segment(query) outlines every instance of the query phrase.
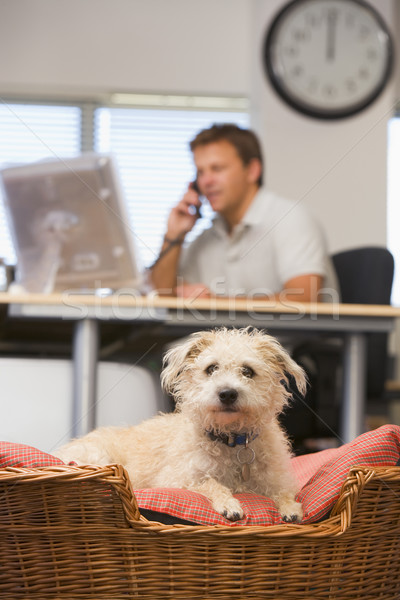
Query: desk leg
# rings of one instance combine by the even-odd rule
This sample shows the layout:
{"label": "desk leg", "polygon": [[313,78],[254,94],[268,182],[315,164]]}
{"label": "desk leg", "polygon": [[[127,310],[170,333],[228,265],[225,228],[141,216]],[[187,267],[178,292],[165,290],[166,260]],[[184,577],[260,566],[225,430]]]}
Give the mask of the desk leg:
{"label": "desk leg", "polygon": [[364,424],[366,365],[366,336],[362,333],[354,333],[346,336],[344,346],[343,379],[343,401],[341,421],[341,429],[340,433],[342,442],[347,443],[351,441],[360,434],[364,432]]}
{"label": "desk leg", "polygon": [[97,391],[97,366],[98,352],[99,330],[98,322],[93,319],[84,319],[78,321],[75,325],[73,341],[73,412],[72,437],[79,437],[87,433],[95,427],[95,410]]}

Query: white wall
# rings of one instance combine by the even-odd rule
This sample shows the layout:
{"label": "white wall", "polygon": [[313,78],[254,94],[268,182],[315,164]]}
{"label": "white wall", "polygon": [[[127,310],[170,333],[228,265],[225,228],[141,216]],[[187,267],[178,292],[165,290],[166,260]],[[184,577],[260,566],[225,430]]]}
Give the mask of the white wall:
{"label": "white wall", "polygon": [[77,90],[174,92],[206,94],[210,93],[247,95],[249,89],[250,21],[252,0],[0,0],[0,89],[53,88],[72,88]]}

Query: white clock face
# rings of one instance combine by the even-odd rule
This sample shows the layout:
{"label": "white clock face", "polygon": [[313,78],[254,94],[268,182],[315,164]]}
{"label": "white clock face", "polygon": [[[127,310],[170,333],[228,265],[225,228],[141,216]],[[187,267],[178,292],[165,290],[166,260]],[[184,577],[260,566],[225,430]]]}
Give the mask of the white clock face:
{"label": "white clock face", "polygon": [[389,75],[392,55],[389,35],[379,16],[368,6],[353,0],[297,0],[282,11],[273,24],[265,46],[265,59],[271,80],[280,94],[288,101],[304,112],[317,116],[338,117],[353,113],[369,104],[378,95]]}

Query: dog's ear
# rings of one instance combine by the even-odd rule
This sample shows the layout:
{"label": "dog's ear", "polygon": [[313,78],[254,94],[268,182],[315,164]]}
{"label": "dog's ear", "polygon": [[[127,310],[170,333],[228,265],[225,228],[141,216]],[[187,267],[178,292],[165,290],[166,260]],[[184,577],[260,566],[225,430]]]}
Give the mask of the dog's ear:
{"label": "dog's ear", "polygon": [[289,354],[275,338],[266,334],[259,334],[257,331],[255,334],[261,347],[261,351],[267,361],[275,365],[278,377],[280,378],[286,390],[290,392],[296,391],[291,388],[297,388],[298,393],[304,396],[307,388],[307,379],[304,370],[293,360]]}
{"label": "dog's ear", "polygon": [[307,389],[307,380],[305,372],[290,356],[288,352],[281,347],[281,351],[278,355],[278,363],[282,365],[284,386],[293,396],[297,396],[299,394],[304,397]]}
{"label": "dog's ear", "polygon": [[300,391],[298,387],[297,382],[294,376],[291,373],[287,372],[285,374],[285,378],[280,381],[287,393],[292,399],[296,401],[300,401],[300,402],[304,400],[305,391]]}
{"label": "dog's ear", "polygon": [[175,346],[166,353],[163,360],[163,369],[161,375],[161,383],[165,392],[174,395],[179,387],[180,376],[191,368],[195,359],[205,348],[209,346],[214,338],[214,335],[212,331],[207,332],[197,332],[191,335],[186,341]]}

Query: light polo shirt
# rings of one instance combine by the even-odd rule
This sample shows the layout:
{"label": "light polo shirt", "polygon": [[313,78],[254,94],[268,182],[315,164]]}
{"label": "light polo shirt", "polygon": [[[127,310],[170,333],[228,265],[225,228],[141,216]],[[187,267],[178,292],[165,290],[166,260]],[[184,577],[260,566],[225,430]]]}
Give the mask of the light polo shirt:
{"label": "light polo shirt", "polygon": [[324,276],[324,287],[338,289],[332,266],[326,252],[325,243],[321,230],[313,219],[300,204],[282,198],[269,191],[260,189],[241,222],[229,234],[224,219],[218,214],[214,219],[211,227],[203,232],[187,247],[183,249],[178,274],[188,283],[203,283],[215,294],[225,296],[234,296],[243,295],[253,297],[280,292],[288,280],[307,273]]}

